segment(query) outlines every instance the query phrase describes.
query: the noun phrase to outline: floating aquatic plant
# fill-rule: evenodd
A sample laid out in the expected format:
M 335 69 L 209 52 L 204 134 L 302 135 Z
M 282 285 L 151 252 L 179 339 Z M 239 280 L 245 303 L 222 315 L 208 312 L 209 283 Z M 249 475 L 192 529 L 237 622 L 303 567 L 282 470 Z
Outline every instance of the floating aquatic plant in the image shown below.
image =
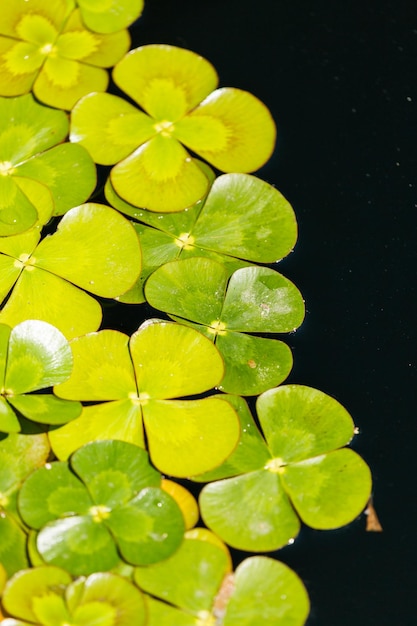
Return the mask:
M 36 540 L 38 552 L 48 564 L 56 565 L 75 575 L 86 575 L 96 572 L 109 570 L 117 565 L 121 558 L 131 564 L 148 564 L 166 558 L 176 550 L 183 539 L 184 523 L 182 514 L 174 499 L 165 491 L 160 488 L 161 475 L 149 464 L 147 452 L 132 444 L 121 441 L 101 441 L 90 443 L 76 451 L 68 462 L 53 462 L 37 470 L 29 476 L 20 490 L 18 504 L 20 513 L 25 523 L 39 532 Z
M 31 92 L 42 102 L 53 107 L 70 110 L 80 97 L 92 91 L 105 91 L 109 81 L 108 73 L 104 68 L 113 66 L 126 52 L 130 43 L 129 33 L 124 29 L 113 34 L 101 34 L 90 31 L 83 25 L 80 13 L 72 0 L 14 0 L 3 5 L 0 20 L 0 71 L 1 75 L 0 96 L 15 96 Z
M 0 300 L 8 298 L 0 313 L 0 323 L 14 325 L 28 318 L 45 320 L 60 329 L 68 339 L 97 329 L 101 323 L 102 313 L 99 303 L 84 291 L 107 298 L 114 298 L 128 290 L 135 282 L 140 272 L 141 264 L 140 246 L 137 235 L 129 222 L 117 212 L 107 206 L 91 203 L 70 209 L 61 220 L 56 232 L 40 241 L 40 233 L 36 228 L 20 235 L 0 239 Z
M 249 172 L 259 169 L 271 155 L 275 140 L 275 126 L 268 110 L 259 100 L 247 92 L 231 88 L 216 89 L 218 82 L 217 74 L 209 62 L 191 51 L 167 45 L 148 45 L 130 51 L 114 68 L 113 77 L 116 83 L 140 108 L 134 106 L 122 98 L 111 94 L 91 93 L 80 100 L 72 110 L 70 139 L 86 147 L 97 164 L 114 165 L 110 177 L 116 193 L 131 204 L 154 211 L 165 212 L 179 211 L 194 204 L 206 194 L 210 181 L 188 151 L 195 153 L 222 171 Z
M 98 439 L 122 439 L 145 447 L 144 427 L 151 460 L 159 470 L 172 476 L 184 477 L 214 468 L 225 460 L 237 444 L 240 430 L 238 418 L 232 406 L 219 395 L 193 399 L 188 397 L 206 392 L 221 382 L 224 371 L 222 358 L 213 343 L 194 329 L 171 322 L 160 322 L 142 326 L 130 338 L 120 332 L 105 330 L 86 335 L 71 342 L 75 366 L 68 381 L 53 388 L 59 397 L 97 403 L 86 407 L 72 428 L 59 428 L 50 433 L 51 444 L 58 458 L 65 458 L 74 450 L 87 441 Z

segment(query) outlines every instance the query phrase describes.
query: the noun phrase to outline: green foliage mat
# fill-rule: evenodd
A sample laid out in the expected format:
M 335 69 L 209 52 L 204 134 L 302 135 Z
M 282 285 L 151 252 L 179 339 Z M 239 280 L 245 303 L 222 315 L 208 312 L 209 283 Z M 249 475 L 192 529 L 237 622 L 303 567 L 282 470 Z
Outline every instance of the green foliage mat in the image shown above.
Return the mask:
M 292 369 L 293 356 L 283 336 L 301 326 L 306 308 L 298 288 L 274 267 L 293 250 L 297 237 L 296 217 L 290 203 L 271 185 L 253 175 L 269 159 L 275 147 L 276 127 L 268 108 L 250 92 L 222 86 L 213 64 L 193 51 L 160 43 L 131 49 L 128 28 L 144 10 L 144 0 L 17 0 L 2 3 L 0 28 L 0 622 L 8 626 L 304 626 L 309 612 L 309 599 L 301 579 L 282 562 L 256 553 L 275 551 L 294 541 L 303 523 L 321 531 L 349 524 L 362 513 L 372 490 L 370 468 L 349 446 L 355 430 L 352 418 L 339 402 L 319 390 L 296 384 L 282 385 Z M 131 336 L 103 324 L 102 306 L 129 307 L 138 327 Z M 171 319 L 143 319 L 136 306 L 144 303 Z M 235 568 L 227 545 L 252 553 Z M 253 395 L 257 414 L 253 417 L 244 397 Z M 119 95 L 107 92 L 110 70 Z

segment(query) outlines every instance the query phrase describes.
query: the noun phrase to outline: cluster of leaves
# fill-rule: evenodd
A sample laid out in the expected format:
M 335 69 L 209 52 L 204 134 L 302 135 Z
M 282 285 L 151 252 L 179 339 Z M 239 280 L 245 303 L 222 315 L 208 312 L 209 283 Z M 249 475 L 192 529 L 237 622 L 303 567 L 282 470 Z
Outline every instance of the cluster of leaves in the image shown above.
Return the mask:
M 275 145 L 275 125 L 267 108 L 251 94 L 234 88 L 218 88 L 218 75 L 209 62 L 191 51 L 165 45 L 146 45 L 130 51 L 127 27 L 142 13 L 143 0 L 15 0 L 4 7 L 0 21 L 0 587 L 5 626 L 68 624 L 114 626 L 134 623 L 145 626 L 281 625 L 303 626 L 309 612 L 308 596 L 300 579 L 282 563 L 265 556 L 249 556 L 234 571 L 228 546 L 254 553 L 274 551 L 295 540 L 302 522 L 316 529 L 336 528 L 352 521 L 362 512 L 372 488 L 369 467 L 347 445 L 355 434 L 352 418 L 336 400 L 317 390 L 301 385 L 281 385 L 293 367 L 290 347 L 273 335 L 294 331 L 304 320 L 304 302 L 296 286 L 270 266 L 294 249 L 298 228 L 291 205 L 275 188 L 251 174 L 267 161 Z M 131 336 L 102 326 L 102 308 L 98 298 L 117 301 L 118 308 L 146 303 L 166 316 L 144 321 Z M 106 92 L 111 67 L 114 82 L 130 100 Z M 256 416 L 250 411 L 246 396 L 256 396 Z M 108 178 L 97 190 L 97 167 Z M 179 479 L 200 492 L 198 502 Z M 201 517 L 206 527 L 195 527 Z

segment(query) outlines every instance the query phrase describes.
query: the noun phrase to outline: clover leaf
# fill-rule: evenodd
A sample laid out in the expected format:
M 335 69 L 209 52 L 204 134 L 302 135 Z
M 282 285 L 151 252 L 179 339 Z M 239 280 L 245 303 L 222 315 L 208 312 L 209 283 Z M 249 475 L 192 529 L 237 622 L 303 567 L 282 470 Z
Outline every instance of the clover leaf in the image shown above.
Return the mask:
M 9 576 L 23 568 L 28 567 L 26 548 L 27 536 L 17 512 L 17 493 L 24 479 L 35 469 L 44 464 L 48 456 L 50 449 L 46 434 L 40 433 L 27 435 L 11 434 L 0 442 L 0 561 Z
M 29 476 L 21 488 L 18 501 L 20 515 L 26 524 L 37 531 L 37 549 L 46 563 L 62 567 L 74 575 L 86 575 L 98 571 L 108 571 L 120 562 L 120 558 L 131 564 L 148 564 L 168 557 L 181 543 L 184 531 L 184 523 L 181 511 L 172 497 L 160 488 L 161 476 L 149 463 L 147 453 L 133 444 L 121 441 L 93 441 L 74 452 L 69 462 L 53 462 L 37 470 Z
M 118 96 L 100 93 L 91 93 L 80 100 L 72 110 L 70 139 L 85 146 L 97 164 L 114 165 L 110 174 L 111 182 L 119 196 L 133 205 L 160 212 L 179 211 L 192 205 L 207 193 L 209 182 L 204 172 L 190 155 L 189 149 L 222 171 L 250 172 L 259 169 L 271 155 L 275 140 L 275 125 L 267 108 L 254 96 L 242 90 L 230 88 L 216 89 L 218 82 L 217 74 L 209 62 L 191 51 L 171 46 L 159 44 L 144 46 L 131 51 L 112 70 L 114 81 L 140 108 L 134 106 Z
M 53 110 L 38 103 L 29 95 L 12 98 L 0 98 L 0 236 L 10 236 L 28 229 L 36 223 L 43 225 L 54 215 L 61 215 L 74 206 L 86 200 L 93 190 L 96 182 L 95 166 L 87 151 L 80 146 L 68 143 L 61 143 L 66 137 L 69 125 L 65 112 Z M 67 171 L 71 171 L 70 178 Z
M 111 573 L 94 573 L 87 577 L 72 581 L 71 576 L 64 570 L 54 566 L 42 566 L 31 569 L 23 570 L 9 580 L 4 591 L 3 600 L 4 607 L 13 618 L 3 620 L 5 626 L 24 626 L 28 624 L 40 626 L 51 626 L 51 624 L 79 624 L 85 626 L 95 626 L 99 624 L 107 626 L 143 626 L 146 622 L 145 607 L 143 595 L 130 581 Z
M 83 26 L 80 11 L 76 9 L 73 0 L 53 0 L 46 3 L 41 0 L 16 0 L 4 6 L 0 19 L 0 71 L 2 76 L 0 94 L 4 96 L 12 96 L 24 94 L 30 91 L 42 102 L 53 107 L 70 110 L 79 98 L 92 91 L 105 91 L 109 81 L 108 73 L 104 68 L 114 65 L 127 51 L 130 43 L 128 32 L 124 30 L 108 34 L 100 34 L 90 31 Z
M 115 192 L 109 180 L 106 184 L 105 191 L 108 202 L 117 209 L 141 223 L 134 224 L 141 240 L 143 255 L 143 267 L 141 277 L 134 293 L 123 295 L 121 301 L 140 302 L 144 299 L 141 286 L 146 279 L 157 267 L 169 261 L 192 256 L 208 256 L 225 264 L 232 270 L 249 265 L 246 261 L 258 263 L 269 263 L 276 262 L 286 256 L 294 247 L 297 235 L 296 220 L 291 206 L 278 190 L 252 175 L 236 173 L 222 175 L 215 179 L 204 202 L 199 202 L 185 212 L 166 214 L 140 210 L 122 200 Z M 212 177 L 212 172 L 206 167 L 207 176 Z
M 132 23 L 139 18 L 143 10 L 144 4 L 144 0 L 77 0 L 77 5 L 79 6 L 83 22 L 91 30 L 101 33 L 112 33 L 128 27 Z
M 36 229 L 16 236 L 0 239 L 0 300 L 9 296 L 0 313 L 0 322 L 13 325 L 28 318 L 45 320 L 58 328 L 68 338 L 96 330 L 101 322 L 102 315 L 99 303 L 81 289 L 106 298 L 114 298 L 128 290 L 136 280 L 140 272 L 141 260 L 140 247 L 137 235 L 130 223 L 116 211 L 103 205 L 89 203 L 74 208 L 67 212 L 59 223 L 57 231 L 39 242 L 40 234 Z
M 82 408 L 80 402 L 66 401 L 47 393 L 30 395 L 30 392 L 41 390 L 67 380 L 70 376 L 73 360 L 68 342 L 62 333 L 50 324 L 39 320 L 26 320 L 12 328 L 0 323 L 0 432 L 19 432 L 21 428 L 16 412 L 32 421 L 48 424 L 62 424 L 79 416 Z
M 257 413 L 265 437 L 265 441 L 252 422 L 249 435 L 242 436 L 241 444 L 225 465 L 216 470 L 216 477 L 221 479 L 205 486 L 200 495 L 201 514 L 206 524 L 231 546 L 245 550 L 268 551 L 278 549 L 293 539 L 299 533 L 300 521 L 316 529 L 334 529 L 353 521 L 365 507 L 371 491 L 371 478 L 368 466 L 353 450 L 342 447 L 349 443 L 354 433 L 354 426 L 350 415 L 335 399 L 315 389 L 300 385 L 285 385 L 262 393 L 257 400 Z M 211 474 L 200 476 L 197 480 L 211 480 L 215 477 Z M 248 420 L 247 413 L 242 419 Z
M 209 258 L 194 257 L 189 259 L 166 263 L 155 271 L 148 279 L 145 285 L 145 295 L 148 302 L 154 307 L 167 312 L 177 320 L 186 323 L 191 320 L 198 329 L 214 341 L 225 361 L 225 375 L 219 388 L 227 392 L 246 395 L 257 394 L 284 381 L 292 366 L 292 357 L 290 349 L 283 342 L 242 333 L 247 332 L 287 332 L 296 328 L 301 324 L 304 316 L 304 304 L 300 293 L 292 283 L 277 272 L 269 268 L 252 266 L 239 269 L 230 276 L 228 270 L 221 264 Z
M 86 335 L 71 342 L 74 358 L 74 369 L 68 381 L 55 387 L 54 391 L 59 397 L 99 403 L 85 407 L 72 428 L 59 428 L 50 433 L 51 445 L 58 458 L 65 458 L 75 449 L 89 440 L 107 438 L 127 440 L 144 447 L 143 422 L 152 463 L 161 471 L 174 476 L 187 476 L 209 470 L 223 462 L 233 450 L 239 438 L 239 422 L 233 407 L 219 395 L 196 399 L 181 399 L 181 397 L 204 393 L 220 383 L 224 370 L 222 358 L 213 343 L 194 329 L 171 322 L 160 322 L 142 326 L 130 338 L 122 333 L 106 330 Z
M 286 624 L 301 626 L 305 623 L 309 610 L 309 600 L 303 584 L 293 571 L 284 564 L 265 557 L 254 557 L 244 560 L 233 575 L 229 573 L 227 556 L 223 550 L 213 543 L 186 538 L 175 554 L 165 561 L 145 568 L 135 567 L 134 579 L 140 588 L 151 595 L 146 597 L 150 626 L 208 626 L 216 624 L 227 626 L 256 626 L 260 625 L 275 626 Z

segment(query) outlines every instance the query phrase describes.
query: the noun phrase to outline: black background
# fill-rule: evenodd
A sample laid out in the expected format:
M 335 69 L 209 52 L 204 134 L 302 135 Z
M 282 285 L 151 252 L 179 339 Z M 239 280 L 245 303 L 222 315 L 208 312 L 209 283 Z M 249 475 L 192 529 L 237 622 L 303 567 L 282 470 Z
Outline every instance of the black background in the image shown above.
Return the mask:
M 307 316 L 302 328 L 286 339 L 293 350 L 295 362 L 289 381 L 316 387 L 337 398 L 350 411 L 360 432 L 352 444 L 371 466 L 374 482 L 374 503 L 385 532 L 366 533 L 364 515 L 344 529 L 324 533 L 304 528 L 295 544 L 273 554 L 294 568 L 306 584 L 313 605 L 308 626 L 414 626 L 417 622 L 415 445 L 416 441 L 416 334 L 415 330 L 417 202 L 416 134 L 417 116 L 417 5 L 406 0 L 348 1 L 343 3 L 321 0 L 146 0 L 144 15 L 132 28 L 132 48 L 149 43 L 167 43 L 193 50 L 211 61 L 220 75 L 220 86 L 233 86 L 253 92 L 270 108 L 278 127 L 278 142 L 273 158 L 257 175 L 275 186 L 292 202 L 299 224 L 299 238 L 295 251 L 276 268 L 294 281 L 306 298 Z

